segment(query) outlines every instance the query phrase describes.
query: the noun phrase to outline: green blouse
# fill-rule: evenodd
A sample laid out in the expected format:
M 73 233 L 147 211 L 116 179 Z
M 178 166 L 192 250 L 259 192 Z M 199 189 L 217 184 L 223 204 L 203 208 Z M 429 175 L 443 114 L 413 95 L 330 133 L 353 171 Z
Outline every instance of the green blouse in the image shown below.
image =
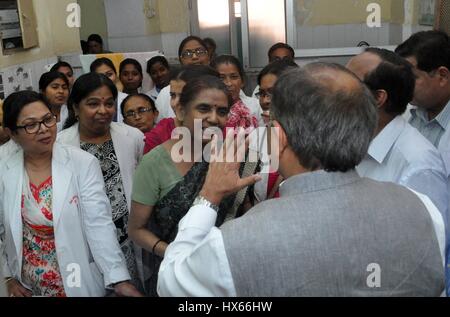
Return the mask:
M 144 156 L 136 170 L 134 177 L 133 185 L 132 200 L 140 204 L 148 206 L 155 206 L 157 202 L 172 190 L 178 182 L 179 182 L 183 179 L 172 160 L 167 150 L 161 145 L 160 145 Z

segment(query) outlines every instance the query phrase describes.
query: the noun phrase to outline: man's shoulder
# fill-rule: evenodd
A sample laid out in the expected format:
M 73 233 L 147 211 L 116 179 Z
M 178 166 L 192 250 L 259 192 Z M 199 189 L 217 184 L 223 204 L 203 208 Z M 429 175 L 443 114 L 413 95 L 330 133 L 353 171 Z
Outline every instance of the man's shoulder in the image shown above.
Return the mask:
M 378 202 L 382 201 L 382 208 L 395 210 L 405 206 L 415 207 L 419 209 L 423 207 L 420 200 L 413 192 L 402 186 L 389 182 L 381 182 L 366 178 L 361 178 L 356 182 L 332 188 L 297 194 L 265 201 L 260 203 L 251 209 L 242 217 L 237 220 L 236 225 L 240 222 L 244 223 L 254 223 L 264 218 L 273 219 L 275 215 L 280 215 L 284 213 L 290 216 L 294 213 L 299 217 L 309 217 L 312 211 L 326 210 L 332 208 L 336 210 L 341 209 L 346 211 L 355 210 L 364 210 L 368 211 L 377 209 L 380 205 Z
M 396 143 L 396 148 L 402 155 L 404 160 L 411 166 L 416 166 L 421 165 L 427 169 L 442 169 L 444 168 L 441 156 L 438 150 L 415 128 L 408 123 Z

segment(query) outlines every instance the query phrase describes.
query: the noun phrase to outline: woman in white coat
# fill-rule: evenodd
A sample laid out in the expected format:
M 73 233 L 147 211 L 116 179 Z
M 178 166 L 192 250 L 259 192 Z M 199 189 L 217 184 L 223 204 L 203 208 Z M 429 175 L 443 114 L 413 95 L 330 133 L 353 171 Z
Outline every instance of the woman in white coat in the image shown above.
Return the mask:
M 127 261 L 127 266 L 135 286 L 141 288 L 143 277 L 143 269 L 141 263 L 140 249 L 135 249 L 134 245 L 128 236 L 128 218 L 131 205 L 131 196 L 134 171 L 143 155 L 144 135 L 140 130 L 121 123 L 112 122 L 116 112 L 115 103 L 117 96 L 117 89 L 113 82 L 103 74 L 89 73 L 78 78 L 74 85 L 68 102 L 69 116 L 64 129 L 58 136 L 58 142 L 76 146 L 95 156 L 100 163 L 106 188 L 106 193 L 111 203 L 113 218 L 117 231 L 117 238 Z
M 141 295 L 130 282 L 125 260 L 115 237 L 115 231 L 108 199 L 104 192 L 104 185 L 99 165 L 95 158 L 76 148 L 55 143 L 57 118 L 37 93 L 24 91 L 10 95 L 4 102 L 4 119 L 6 131 L 21 149 L 4 160 L 0 168 L 0 255 L 2 264 L 1 271 L 6 280 L 9 296 L 14 297 L 45 296 L 60 297 L 69 296 L 104 296 L 107 287 L 113 287 L 118 295 L 131 296 Z

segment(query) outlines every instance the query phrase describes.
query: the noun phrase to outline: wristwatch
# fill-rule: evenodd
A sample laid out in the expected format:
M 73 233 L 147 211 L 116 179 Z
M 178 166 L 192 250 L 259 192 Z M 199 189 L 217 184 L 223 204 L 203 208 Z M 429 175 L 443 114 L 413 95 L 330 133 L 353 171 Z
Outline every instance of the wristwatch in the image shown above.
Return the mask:
M 200 205 L 205 206 L 211 208 L 217 212 L 219 211 L 219 206 L 216 205 L 207 200 L 206 198 L 200 195 L 195 198 L 195 199 L 192 206 Z

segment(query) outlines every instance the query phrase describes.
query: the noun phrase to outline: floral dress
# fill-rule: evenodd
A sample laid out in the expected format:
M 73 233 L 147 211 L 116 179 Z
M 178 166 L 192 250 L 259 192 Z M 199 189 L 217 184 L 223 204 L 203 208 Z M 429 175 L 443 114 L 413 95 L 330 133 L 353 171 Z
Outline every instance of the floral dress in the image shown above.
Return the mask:
M 55 242 L 52 207 L 52 177 L 49 178 L 39 186 L 36 186 L 29 181 L 27 176 L 25 176 L 22 198 L 21 209 L 23 225 L 23 251 L 22 282 L 31 289 L 33 296 L 58 297 L 66 297 L 63 282 L 58 263 Z

